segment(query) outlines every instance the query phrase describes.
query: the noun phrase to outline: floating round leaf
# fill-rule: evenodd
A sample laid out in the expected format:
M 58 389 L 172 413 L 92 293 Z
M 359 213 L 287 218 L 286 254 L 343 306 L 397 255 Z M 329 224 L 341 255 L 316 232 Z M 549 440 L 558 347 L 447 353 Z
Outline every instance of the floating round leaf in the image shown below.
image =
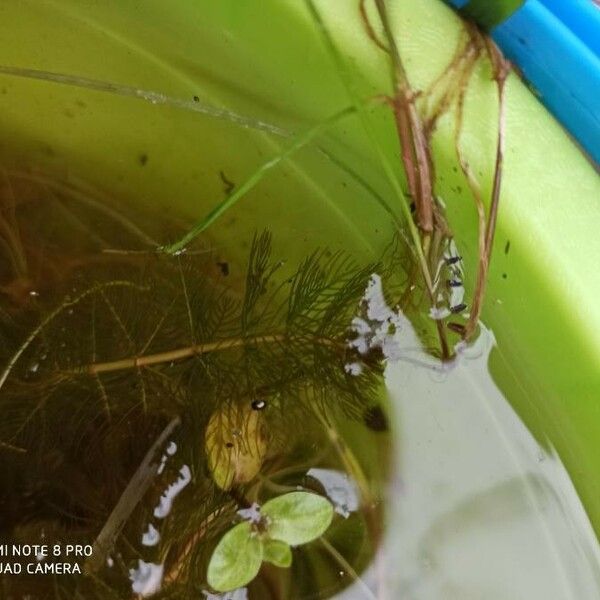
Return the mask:
M 227 592 L 242 587 L 254 579 L 258 573 L 263 559 L 263 547 L 261 541 L 248 522 L 244 522 L 235 526 L 225 534 L 216 547 L 212 555 L 208 566 L 207 581 L 214 590 L 221 592 Z
M 292 546 L 296 546 L 307 543 L 321 536 L 328 528 L 332 520 L 334 511 L 331 503 L 326 499 L 316 494 L 298 491 L 282 495 L 265 503 L 261 509 L 261 514 L 268 519 L 268 534 L 271 539 L 280 540 Z
M 264 418 L 261 412 L 253 410 L 249 405 L 228 404 L 213 413 L 206 428 L 205 441 L 208 464 L 215 483 L 223 490 L 229 490 L 233 485 L 245 483 L 252 480 L 260 470 L 267 450 L 267 436 Z
M 273 539 L 266 539 L 263 544 L 263 557 L 264 561 L 269 562 L 279 567 L 286 568 L 290 567 L 292 562 L 292 554 L 290 546 L 286 543 L 282 541 Z

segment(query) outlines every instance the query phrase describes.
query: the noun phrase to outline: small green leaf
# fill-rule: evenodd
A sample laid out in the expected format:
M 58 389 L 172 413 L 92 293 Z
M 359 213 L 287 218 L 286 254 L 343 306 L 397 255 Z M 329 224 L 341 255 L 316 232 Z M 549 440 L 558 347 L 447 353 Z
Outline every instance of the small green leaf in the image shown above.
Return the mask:
M 330 525 L 334 512 L 332 504 L 326 499 L 316 494 L 305 492 L 292 492 L 270 500 L 263 505 L 261 509 L 262 516 L 268 518 L 268 534 L 270 538 L 283 541 L 292 546 L 308 543 L 322 535 Z
M 207 581 L 214 590 L 221 592 L 226 592 L 244 586 L 256 577 L 260 568 L 263 557 L 263 546 L 260 539 L 253 530 L 249 522 L 244 522 L 235 526 L 225 534 L 216 547 L 212 555 L 208 566 Z
M 263 559 L 279 567 L 286 568 L 290 567 L 292 562 L 292 554 L 290 546 L 286 543 L 275 539 L 267 539 L 264 541 L 263 548 L 264 552 Z

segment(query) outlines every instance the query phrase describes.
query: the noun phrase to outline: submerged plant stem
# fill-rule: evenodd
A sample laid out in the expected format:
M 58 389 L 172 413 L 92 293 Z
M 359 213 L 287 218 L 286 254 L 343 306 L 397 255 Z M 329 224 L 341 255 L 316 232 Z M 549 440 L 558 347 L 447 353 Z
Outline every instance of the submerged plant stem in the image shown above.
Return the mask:
M 133 475 L 107 520 L 94 542 L 92 555 L 86 562 L 84 568 L 87 573 L 92 573 L 99 570 L 104 565 L 105 561 L 126 521 L 148 489 L 158 471 L 159 463 L 155 459 L 159 449 L 165 444 L 172 433 L 180 424 L 180 417 L 175 417 L 166 426 L 149 449 L 137 470 Z
M 129 219 L 110 206 L 108 198 L 94 190 L 80 186 L 58 181 L 48 176 L 41 173 L 27 173 L 16 171 L 12 171 L 11 175 L 16 178 L 22 179 L 40 184 L 49 188 L 63 195 L 67 198 L 72 199 L 93 210 L 105 215 L 120 225 L 127 231 L 132 234 L 143 243 L 153 247 L 157 247 L 158 243 L 139 228 Z
M 92 374 L 97 374 L 151 366 L 153 365 L 176 361 L 208 353 L 251 345 L 278 343 L 284 342 L 295 338 L 286 334 L 274 334 L 257 336 L 246 338 L 240 337 L 228 338 L 200 344 L 192 345 L 160 353 L 126 358 L 114 361 L 90 364 L 77 371 Z M 340 343 L 328 338 L 309 338 L 315 343 L 323 345 L 345 347 Z
M 354 569 L 338 550 L 323 536 L 318 539 L 327 552 L 337 563 L 361 588 L 364 594 L 364 598 L 371 600 L 378 600 L 371 590 L 368 586 L 367 586 Z
M 66 309 L 77 304 L 90 295 L 111 287 L 139 287 L 129 281 L 113 281 L 106 283 L 97 285 L 87 290 L 72 300 L 67 300 L 47 316 L 30 334 L 13 355 L 0 375 L 0 389 L 2 388 L 12 370 L 22 355 L 31 344 L 47 325 Z
M 376 502 L 372 495 L 368 481 L 357 459 L 340 437 L 335 428 L 331 426 L 328 420 L 329 416 L 316 413 L 332 444 L 339 456 L 347 471 L 357 484 L 363 501 L 366 507 L 370 507 Z
M 0 449 L 2 449 L 22 454 L 27 453 L 27 449 L 17 446 L 14 445 L 6 442 L 0 441 Z
M 221 506 L 207 516 L 198 528 L 187 541 L 170 568 L 164 578 L 164 582 L 168 585 L 178 581 L 184 570 L 186 561 L 197 544 L 201 543 L 212 523 L 218 518 L 229 511 L 233 510 L 237 505 L 233 502 L 229 502 Z
M 378 500 L 373 494 L 367 478 L 362 467 L 354 454 L 338 433 L 336 429 L 332 427 L 328 420 L 328 415 L 317 413 L 317 415 L 328 436 L 331 443 L 337 453 L 349 476 L 353 479 L 358 487 L 365 516 L 365 522 L 369 532 L 374 547 L 378 546 L 381 535 L 381 528 L 376 512 Z
M 12 228 L 6 220 L 0 215 L 0 242 L 2 242 L 13 265 L 15 275 L 18 277 L 26 277 L 28 269 L 26 261 L 18 234 L 18 230 Z

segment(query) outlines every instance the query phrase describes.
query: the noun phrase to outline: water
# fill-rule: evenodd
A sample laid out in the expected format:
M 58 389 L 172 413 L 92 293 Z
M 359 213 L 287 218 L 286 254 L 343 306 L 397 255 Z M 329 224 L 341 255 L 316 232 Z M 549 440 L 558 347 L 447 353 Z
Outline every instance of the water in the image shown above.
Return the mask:
M 420 600 L 591 599 L 600 596 L 600 553 L 594 532 L 566 470 L 551 446 L 533 438 L 489 375 L 488 363 L 495 341 L 485 326 L 469 347 L 455 340 L 457 356 L 443 363 L 426 350 L 414 327 L 439 316 L 409 311 L 410 319 L 388 299 L 400 297 L 405 280 L 394 271 L 405 263 L 388 252 L 379 266 L 342 261 L 335 246 L 296 263 L 279 254 L 278 234 L 258 233 L 251 248 L 214 246 L 207 236 L 175 258 L 157 254 L 157 245 L 186 231 L 186 221 L 132 210 L 85 185 L 66 184 L 38 174 L 19 173 L 2 195 L 1 332 L 0 561 L 3 598 L 119 597 L 269 599 L 363 598 Z M 254 535 L 267 540 L 270 525 L 259 512 L 268 501 L 300 490 L 328 499 L 333 520 L 315 538 L 292 549 L 291 567 L 263 562 L 245 584 L 220 595 L 207 583 L 207 572 L 219 541 L 236 523 L 249 522 Z M 242 552 L 227 567 L 234 570 L 249 557 Z M 446 292 L 449 304 L 456 304 L 457 285 Z M 452 277 L 463 276 L 453 264 Z
M 412 600 L 447 599 L 585 599 L 599 598 L 600 589 L 600 554 L 596 536 L 567 472 L 550 445 L 543 446 L 530 434 L 489 375 L 488 361 L 495 344 L 493 333 L 484 329 L 474 346 L 463 351 L 454 367 L 440 372 L 432 369 L 438 365 L 419 350 L 409 356 L 430 366 L 420 366 L 401 360 L 387 370 L 386 379 L 394 403 L 398 408 L 398 460 L 392 491 L 394 498 L 386 555 L 399 567 L 388 581 L 389 588 Z M 418 347 L 418 341 L 407 323 L 403 340 L 407 347 Z
M 87 187 L 21 172 L 11 173 L 2 198 L 1 322 L 0 421 L 1 579 L 5 598 L 88 597 L 195 597 L 213 593 L 206 578 L 218 542 L 236 523 L 251 522 L 253 535 L 268 540 L 270 523 L 259 515 L 268 501 L 301 491 L 307 497 L 325 498 L 331 519 L 307 541 L 294 544 L 292 564 L 281 568 L 266 562 L 243 585 L 249 598 L 327 598 L 356 580 L 372 558 L 383 528 L 381 495 L 389 463 L 389 435 L 382 391 L 382 367 L 375 351 L 359 353 L 348 345 L 351 320 L 360 313 L 360 301 L 372 271 L 324 248 L 297 265 L 274 253 L 272 235 L 259 231 L 248 249 L 213 248 L 207 238 L 172 258 L 158 253 L 156 240 L 167 240 L 182 227 L 178 221 L 137 213 Z M 244 263 L 228 257 L 245 253 Z M 243 562 L 243 553 L 229 567 Z

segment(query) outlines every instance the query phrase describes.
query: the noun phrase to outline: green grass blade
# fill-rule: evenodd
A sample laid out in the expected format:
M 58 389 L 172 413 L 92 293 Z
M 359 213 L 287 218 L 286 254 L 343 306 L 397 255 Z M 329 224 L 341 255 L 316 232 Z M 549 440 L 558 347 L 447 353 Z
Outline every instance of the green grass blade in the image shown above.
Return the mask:
M 262 180 L 269 171 L 291 156 L 297 151 L 304 147 L 326 130 L 346 117 L 356 112 L 355 106 L 350 106 L 339 111 L 294 137 L 291 144 L 280 153 L 271 158 L 259 168 L 239 187 L 229 196 L 215 207 L 184 236 L 176 242 L 168 246 L 163 247 L 161 251 L 172 255 L 182 251 L 200 234 L 216 222 L 219 218 L 239 201 Z

